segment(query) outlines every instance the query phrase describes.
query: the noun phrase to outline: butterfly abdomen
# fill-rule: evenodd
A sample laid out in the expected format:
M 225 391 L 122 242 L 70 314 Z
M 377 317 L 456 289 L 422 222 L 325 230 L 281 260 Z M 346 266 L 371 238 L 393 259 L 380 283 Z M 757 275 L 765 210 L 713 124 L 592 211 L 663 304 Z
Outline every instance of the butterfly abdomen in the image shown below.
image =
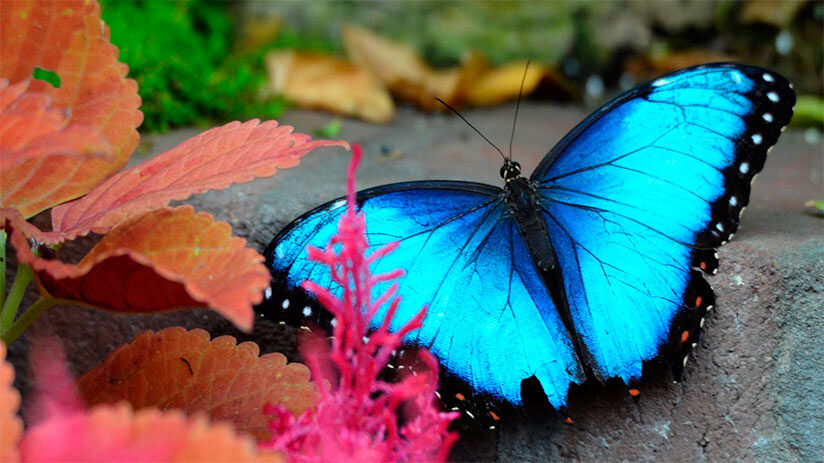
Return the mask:
M 540 195 L 535 187 L 525 177 L 518 177 L 507 181 L 505 188 L 506 206 L 514 217 L 519 236 L 523 239 L 528 252 L 547 291 L 551 296 L 563 324 L 579 358 L 589 358 L 582 345 L 577 341 L 574 328 L 574 322 L 567 306 L 562 278 L 560 270 L 557 266 L 557 257 L 552 245 L 545 221 L 541 214 Z

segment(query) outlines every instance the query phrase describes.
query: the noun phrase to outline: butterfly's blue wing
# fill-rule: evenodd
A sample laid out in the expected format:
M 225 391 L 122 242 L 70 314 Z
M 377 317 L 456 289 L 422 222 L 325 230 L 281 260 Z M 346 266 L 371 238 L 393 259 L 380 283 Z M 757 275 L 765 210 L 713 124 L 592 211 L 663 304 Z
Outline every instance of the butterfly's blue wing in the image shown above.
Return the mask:
M 697 268 L 713 272 L 717 265 L 714 250 L 731 236 L 737 227 L 739 214 L 748 202 L 750 182 L 764 164 L 767 149 L 775 143 L 782 128 L 789 122 L 795 98 L 789 83 L 777 74 L 751 66 L 719 64 L 695 67 L 664 76 L 615 99 L 578 126 L 549 153 L 531 176 L 543 197 L 541 206 L 557 257 L 572 321 L 588 357 L 586 361 L 599 378 L 619 377 L 628 382 L 641 376 L 643 362 L 666 353 L 679 363 L 695 340 L 706 309 L 712 304 L 713 294 Z
M 429 348 L 448 372 L 460 378 L 479 391 L 516 404 L 521 402 L 521 381 L 534 375 L 539 380 L 551 403 L 557 408 L 565 405 L 569 384 L 583 382 L 584 374 L 570 337 L 502 199 L 502 189 L 475 183 L 438 181 L 386 185 L 358 193 L 359 208 L 365 215 L 367 235 L 372 248 L 394 241 L 401 241 L 397 250 L 373 264 L 372 273 L 379 273 L 403 267 L 407 274 L 399 280 L 402 301 L 391 325 L 396 329 L 413 317 L 425 304 L 429 306 L 421 329 L 409 334 L 406 341 Z M 311 211 L 282 231 L 266 251 L 267 262 L 275 278 L 273 288 L 295 288 L 306 278 L 333 288 L 327 269 L 307 259 L 305 246 L 324 247 L 336 229 L 339 216 L 345 209 L 345 201 L 337 200 Z M 275 294 L 269 310 L 294 309 L 292 301 L 284 303 Z M 380 312 L 373 323 L 380 323 L 384 315 Z

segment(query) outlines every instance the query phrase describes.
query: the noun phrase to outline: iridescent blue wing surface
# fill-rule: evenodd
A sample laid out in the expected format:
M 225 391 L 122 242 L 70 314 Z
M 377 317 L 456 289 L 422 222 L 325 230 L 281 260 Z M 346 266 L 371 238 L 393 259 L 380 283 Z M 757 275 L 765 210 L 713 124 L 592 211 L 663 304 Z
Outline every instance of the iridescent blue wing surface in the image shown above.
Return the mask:
M 583 122 L 549 152 L 530 178 L 542 195 L 541 206 L 558 262 L 573 326 L 583 346 L 585 361 L 599 379 L 618 377 L 628 383 L 641 377 L 643 363 L 661 355 L 672 360 L 676 374 L 697 337 L 706 310 L 713 304 L 713 294 L 702 274 L 716 270 L 715 249 L 729 239 L 737 228 L 739 215 L 748 202 L 751 180 L 765 163 L 766 154 L 790 119 L 795 98 L 789 82 L 777 74 L 755 67 L 731 64 L 717 64 L 691 68 L 666 75 L 614 99 Z
M 396 329 L 413 317 L 425 304 L 429 306 L 422 328 L 407 335 L 407 342 L 429 348 L 447 371 L 463 380 L 476 390 L 515 404 L 521 403 L 521 380 L 536 376 L 551 404 L 557 408 L 565 406 L 569 384 L 584 381 L 584 373 L 570 337 L 560 318 L 553 302 L 529 255 L 515 223 L 502 198 L 503 190 L 492 186 L 466 182 L 434 181 L 387 185 L 358 192 L 359 209 L 365 214 L 367 236 L 373 249 L 393 241 L 400 241 L 399 248 L 371 266 L 374 274 L 401 268 L 407 273 L 399 282 L 402 301 L 391 325 Z M 297 287 L 306 278 L 333 289 L 327 269 L 307 259 L 305 246 L 324 247 L 336 229 L 339 216 L 345 209 L 345 201 L 341 199 L 319 207 L 293 222 L 276 237 L 265 252 L 267 263 L 274 277 L 273 291 Z M 312 307 L 294 307 L 296 295 L 280 292 L 271 295 L 267 310 L 297 313 L 301 316 L 311 316 Z M 379 313 L 374 322 L 379 324 L 384 315 Z

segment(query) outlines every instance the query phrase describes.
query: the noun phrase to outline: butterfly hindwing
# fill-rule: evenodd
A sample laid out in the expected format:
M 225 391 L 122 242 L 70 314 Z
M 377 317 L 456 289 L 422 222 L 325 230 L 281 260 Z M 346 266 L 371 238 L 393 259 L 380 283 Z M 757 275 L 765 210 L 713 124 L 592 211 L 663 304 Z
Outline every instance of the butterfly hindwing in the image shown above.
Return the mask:
M 407 335 L 408 342 L 429 348 L 448 372 L 462 379 L 479 391 L 516 404 L 521 402 L 521 381 L 535 375 L 555 408 L 565 405 L 569 382 L 583 382 L 584 375 L 570 338 L 518 232 L 516 223 L 508 212 L 500 188 L 469 182 L 413 182 L 378 187 L 358 193 L 359 208 L 364 214 L 369 245 L 376 248 L 392 241 L 401 241 L 397 249 L 373 264 L 371 271 L 376 274 L 402 267 L 407 274 L 398 281 L 402 300 L 390 327 L 397 329 L 427 304 L 428 310 L 422 328 Z M 296 287 L 306 278 L 329 287 L 333 286 L 325 269 L 306 259 L 305 245 L 324 247 L 336 228 L 338 217 L 346 207 L 340 199 L 312 211 L 283 231 L 266 252 L 269 266 L 275 278 L 274 287 Z M 380 323 L 385 314 L 379 312 L 373 323 Z M 277 310 L 278 301 L 274 299 L 271 310 Z
M 599 378 L 620 377 L 626 382 L 640 378 L 643 363 L 662 354 L 685 354 L 695 340 L 706 309 L 711 305 L 714 297 L 700 270 L 713 272 L 717 263 L 713 252 L 736 231 L 739 214 L 748 201 L 751 178 L 763 167 L 767 151 L 789 120 L 795 99 L 788 81 L 777 75 L 756 67 L 720 64 L 695 67 L 664 76 L 615 99 L 576 128 L 549 153 L 531 176 L 543 197 L 541 206 L 558 259 L 574 327 L 590 358 L 585 360 Z

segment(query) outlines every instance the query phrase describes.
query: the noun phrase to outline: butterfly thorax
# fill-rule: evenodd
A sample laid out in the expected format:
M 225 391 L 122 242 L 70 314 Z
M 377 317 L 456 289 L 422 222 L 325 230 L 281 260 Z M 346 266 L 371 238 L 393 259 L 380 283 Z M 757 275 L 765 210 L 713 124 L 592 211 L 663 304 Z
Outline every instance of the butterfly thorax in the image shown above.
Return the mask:
M 508 180 L 504 188 L 506 205 L 516 221 L 520 234 L 526 244 L 529 253 L 538 267 L 544 270 L 551 270 L 555 267 L 556 259 L 551 244 L 545 221 L 542 216 L 539 200 L 541 196 L 527 178 L 519 176 Z

